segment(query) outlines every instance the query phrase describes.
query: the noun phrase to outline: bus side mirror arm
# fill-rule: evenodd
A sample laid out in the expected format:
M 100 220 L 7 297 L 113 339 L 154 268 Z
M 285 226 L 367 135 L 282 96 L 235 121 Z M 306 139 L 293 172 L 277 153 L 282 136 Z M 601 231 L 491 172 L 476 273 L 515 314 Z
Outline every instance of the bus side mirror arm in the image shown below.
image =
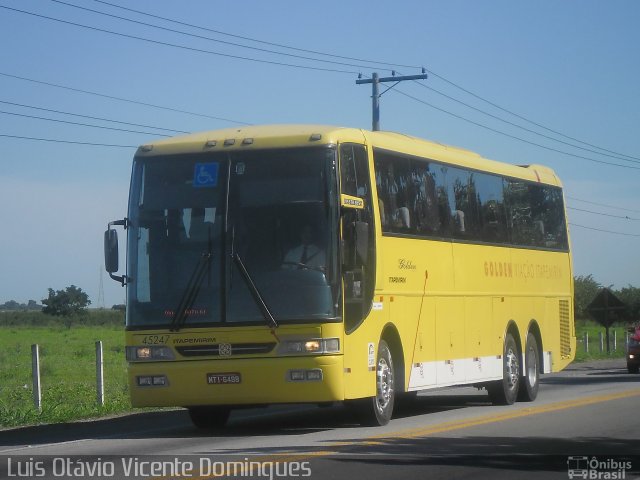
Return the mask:
M 115 225 L 123 226 L 126 230 L 128 227 L 128 220 L 126 217 L 125 219 L 111 222 L 110 221 L 104 235 L 104 246 L 105 268 L 111 278 L 116 281 L 120 282 L 122 286 L 125 286 L 131 278 L 125 275 L 119 276 L 113 274 L 119 270 L 119 262 L 118 239 L 117 231 L 110 228 Z

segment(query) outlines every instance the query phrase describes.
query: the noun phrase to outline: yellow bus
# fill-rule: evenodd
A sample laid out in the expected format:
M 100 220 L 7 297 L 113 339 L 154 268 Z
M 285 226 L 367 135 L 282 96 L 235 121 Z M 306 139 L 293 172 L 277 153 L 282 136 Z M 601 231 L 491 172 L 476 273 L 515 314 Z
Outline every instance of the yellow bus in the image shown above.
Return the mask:
M 552 170 L 539 165 L 517 166 L 488 160 L 468 151 L 399 134 L 324 126 L 285 125 L 245 127 L 188 135 L 141 146 L 134 157 L 127 219 L 111 222 L 105 236 L 105 267 L 113 278 L 127 285 L 126 344 L 131 399 L 134 406 L 186 406 L 196 427 L 209 428 L 224 426 L 232 409 L 282 403 L 325 403 L 343 401 L 354 406 L 364 424 L 385 425 L 391 418 L 396 397 L 427 389 L 463 384 L 487 388 L 491 401 L 501 404 L 535 400 L 541 373 L 560 371 L 572 361 L 575 349 L 572 267 L 561 183 Z M 127 271 L 118 276 L 117 234 L 113 224 L 127 228 Z

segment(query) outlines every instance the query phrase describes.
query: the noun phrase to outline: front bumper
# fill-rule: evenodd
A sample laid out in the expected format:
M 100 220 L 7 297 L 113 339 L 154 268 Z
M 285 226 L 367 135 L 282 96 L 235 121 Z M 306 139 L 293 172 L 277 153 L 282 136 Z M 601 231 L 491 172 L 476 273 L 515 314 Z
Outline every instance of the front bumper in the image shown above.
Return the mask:
M 314 357 L 291 357 L 211 360 L 174 361 L 129 363 L 129 385 L 133 407 L 160 406 L 240 405 L 258 405 L 280 403 L 309 403 L 339 401 L 344 399 L 343 357 L 339 355 L 325 355 Z M 292 370 L 318 370 L 322 370 L 322 380 L 304 381 L 291 381 L 288 374 Z M 211 374 L 229 374 L 240 373 L 241 382 L 233 384 L 208 384 L 207 377 Z M 166 376 L 166 386 L 138 386 L 137 376 L 161 376 Z

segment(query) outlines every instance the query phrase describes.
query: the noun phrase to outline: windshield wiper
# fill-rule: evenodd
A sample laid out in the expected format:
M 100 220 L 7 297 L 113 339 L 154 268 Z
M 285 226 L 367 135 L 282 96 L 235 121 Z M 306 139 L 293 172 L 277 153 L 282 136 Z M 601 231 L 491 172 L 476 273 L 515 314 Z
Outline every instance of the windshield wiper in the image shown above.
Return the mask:
M 203 253 L 198 261 L 182 296 L 171 322 L 170 331 L 178 331 L 185 323 L 189 315 L 188 312 L 192 307 L 199 294 L 201 285 L 210 266 L 212 255 L 211 250 Z
M 278 324 L 252 279 L 238 253 L 233 253 L 232 258 L 239 270 L 255 302 L 268 324 L 273 328 L 278 328 Z

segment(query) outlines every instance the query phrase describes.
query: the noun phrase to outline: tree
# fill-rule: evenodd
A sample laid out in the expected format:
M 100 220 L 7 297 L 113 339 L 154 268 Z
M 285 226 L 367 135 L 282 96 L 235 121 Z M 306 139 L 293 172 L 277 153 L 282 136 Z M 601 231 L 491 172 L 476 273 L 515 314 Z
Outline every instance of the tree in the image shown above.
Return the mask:
M 59 290 L 55 291 L 49 287 L 48 292 L 48 298 L 41 300 L 45 306 L 43 313 L 55 316 L 60 316 L 69 319 L 73 317 L 79 316 L 87 313 L 87 307 L 91 302 L 86 293 L 80 288 L 72 285 L 63 290 Z
M 20 303 L 14 300 L 11 300 L 4 303 L 5 304 L 0 304 L 0 311 L 31 311 L 42 310 L 42 306 L 38 305 L 35 300 L 29 300 L 28 304 Z
M 626 320 L 631 323 L 640 321 L 640 288 L 629 285 L 628 287 L 625 287 L 620 290 L 615 292 L 618 297 L 627 305 L 627 309 Z
M 576 318 L 587 319 L 590 317 L 586 309 L 599 292 L 602 287 L 600 283 L 593 279 L 593 276 L 591 274 L 584 276 L 580 276 L 574 277 L 574 296 L 575 314 Z

